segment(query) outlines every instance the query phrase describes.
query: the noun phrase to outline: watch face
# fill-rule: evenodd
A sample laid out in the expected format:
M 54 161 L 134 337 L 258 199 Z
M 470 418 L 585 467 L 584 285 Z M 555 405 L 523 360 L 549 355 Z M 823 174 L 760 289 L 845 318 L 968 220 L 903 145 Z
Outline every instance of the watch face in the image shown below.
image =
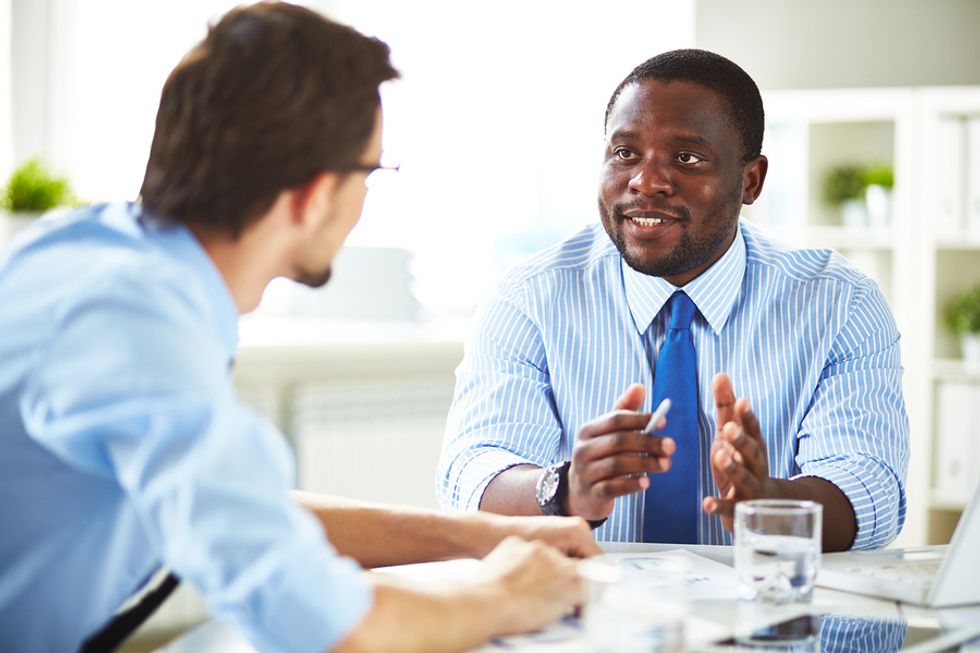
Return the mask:
M 559 475 L 557 469 L 553 468 L 548 468 L 541 478 L 538 489 L 537 496 L 539 505 L 543 505 L 551 501 L 554 497 L 557 491 L 559 482 Z

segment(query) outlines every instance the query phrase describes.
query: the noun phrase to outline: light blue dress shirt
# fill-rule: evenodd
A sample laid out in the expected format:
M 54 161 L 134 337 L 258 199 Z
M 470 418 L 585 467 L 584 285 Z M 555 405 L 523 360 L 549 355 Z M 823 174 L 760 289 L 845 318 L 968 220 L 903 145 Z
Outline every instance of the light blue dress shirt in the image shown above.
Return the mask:
M 698 361 L 699 409 L 699 498 L 717 494 L 708 459 L 717 421 L 710 381 L 717 372 L 729 373 L 737 396 L 747 396 L 759 418 L 768 451 L 771 476 L 782 478 L 822 477 L 841 489 L 856 510 L 857 532 L 853 549 L 883 547 L 900 532 L 906 513 L 905 481 L 909 452 L 909 427 L 902 394 L 898 331 L 878 286 L 831 250 L 792 249 L 770 241 L 743 223 L 731 247 L 711 268 L 682 288 L 699 308 L 691 328 Z M 634 381 L 646 385 L 648 411 L 658 352 L 666 336 L 665 304 L 676 288 L 663 279 L 638 273 L 626 264 L 600 224 L 594 224 L 507 274 L 496 296 L 480 311 L 461 363 L 437 476 L 437 493 L 443 506 L 476 510 L 489 480 L 508 467 L 525 462 L 543 466 L 569 458 L 576 434 L 585 423 L 611 410 L 617 398 Z M 597 537 L 610 541 L 640 541 L 643 531 L 643 493 L 620 497 Z M 731 543 L 719 518 L 700 512 L 697 541 L 712 544 Z
M 236 398 L 228 371 L 237 347 L 237 309 L 216 267 L 188 230 L 139 219 L 134 204 L 88 208 L 57 219 L 41 219 L 0 261 L 0 624 L 0 650 L 72 652 L 163 564 L 201 591 L 212 613 L 233 623 L 260 651 L 326 651 L 369 611 L 373 593 L 356 562 L 336 555 L 315 518 L 290 500 L 294 461 L 281 433 Z

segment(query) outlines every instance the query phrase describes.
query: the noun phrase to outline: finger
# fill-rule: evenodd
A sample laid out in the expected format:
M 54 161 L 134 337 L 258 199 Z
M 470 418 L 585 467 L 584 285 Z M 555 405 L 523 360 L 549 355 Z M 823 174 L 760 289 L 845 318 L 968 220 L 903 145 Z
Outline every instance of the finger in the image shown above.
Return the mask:
M 745 465 L 737 462 L 733 459 L 726 472 L 733 488 L 736 496 L 743 499 L 759 498 L 763 496 L 763 486 L 762 479 L 752 473 L 750 469 Z
M 722 429 L 721 438 L 730 445 L 734 450 L 732 457 L 736 463 L 747 466 L 755 476 L 768 476 L 768 467 L 765 456 L 764 445 L 748 434 L 744 428 L 736 426 L 734 422 L 730 422 Z
M 734 449 L 730 443 L 723 437 L 723 431 L 721 431 L 712 443 L 710 454 L 710 462 L 713 474 L 717 477 L 719 476 L 724 477 L 726 474 L 726 469 L 731 458 L 734 454 Z
M 629 386 L 625 392 L 618 398 L 613 407 L 614 410 L 620 410 L 637 411 L 642 407 L 645 397 L 645 385 L 637 383 Z
M 644 491 L 649 487 L 649 479 L 645 474 L 635 477 L 619 477 L 600 482 L 593 486 L 591 491 L 593 495 L 600 499 L 607 500 L 614 499 L 618 497 Z
M 702 503 L 702 507 L 705 512 L 712 515 L 717 515 L 723 517 L 733 517 L 734 513 L 734 507 L 737 502 L 733 500 L 716 497 L 706 497 Z
M 602 551 L 592 536 L 590 527 L 584 519 L 579 517 L 568 517 L 565 522 L 564 536 L 556 543 L 559 550 L 570 557 L 581 558 L 600 555 Z
M 621 409 L 616 411 L 610 412 L 588 422 L 582 426 L 577 435 L 577 440 L 586 440 L 617 432 L 640 432 L 646 425 L 650 417 L 649 413 L 640 413 Z
M 582 483 L 587 486 L 592 487 L 602 482 L 622 477 L 645 477 L 647 473 L 660 473 L 670 469 L 672 462 L 670 456 L 642 456 L 633 454 L 606 458 L 590 463 L 578 471 L 578 476 Z
M 742 398 L 737 401 L 735 409 L 745 433 L 757 442 L 761 455 L 761 459 L 765 466 L 765 473 L 768 474 L 768 462 L 767 451 L 760 424 L 747 399 Z
M 731 472 L 734 468 L 733 466 L 734 458 L 736 453 L 729 443 L 719 439 L 717 448 L 713 448 L 711 459 L 712 470 L 719 493 L 727 498 L 733 498 L 735 494 L 735 488 L 732 481 Z
M 716 410 L 716 422 L 719 428 L 726 423 L 735 419 L 735 414 L 734 410 L 735 398 L 730 378 L 724 373 L 717 373 L 712 380 L 712 391 L 715 402 Z
M 577 442 L 573 449 L 573 462 L 582 464 L 599 459 L 621 455 L 670 456 L 677 451 L 676 443 L 672 438 L 665 436 L 651 436 L 644 433 L 633 431 L 620 431 L 599 436 Z

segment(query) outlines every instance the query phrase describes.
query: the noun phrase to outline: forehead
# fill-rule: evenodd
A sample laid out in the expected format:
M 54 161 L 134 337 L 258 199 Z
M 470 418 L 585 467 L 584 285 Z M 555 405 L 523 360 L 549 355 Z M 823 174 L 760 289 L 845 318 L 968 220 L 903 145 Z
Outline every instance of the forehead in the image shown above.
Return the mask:
M 613 138 L 625 132 L 645 137 L 661 135 L 696 138 L 707 141 L 718 148 L 736 147 L 738 135 L 733 125 L 727 103 L 718 93 L 697 83 L 684 81 L 666 81 L 647 79 L 624 87 L 611 110 L 606 128 L 607 138 Z

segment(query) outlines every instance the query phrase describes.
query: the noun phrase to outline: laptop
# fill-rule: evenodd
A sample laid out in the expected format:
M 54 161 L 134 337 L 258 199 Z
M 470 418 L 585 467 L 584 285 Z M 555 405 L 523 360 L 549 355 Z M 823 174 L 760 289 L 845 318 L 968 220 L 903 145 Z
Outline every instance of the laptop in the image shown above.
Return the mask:
M 820 586 L 935 608 L 980 603 L 980 484 L 959 521 L 949 545 L 823 555 L 816 582 Z

